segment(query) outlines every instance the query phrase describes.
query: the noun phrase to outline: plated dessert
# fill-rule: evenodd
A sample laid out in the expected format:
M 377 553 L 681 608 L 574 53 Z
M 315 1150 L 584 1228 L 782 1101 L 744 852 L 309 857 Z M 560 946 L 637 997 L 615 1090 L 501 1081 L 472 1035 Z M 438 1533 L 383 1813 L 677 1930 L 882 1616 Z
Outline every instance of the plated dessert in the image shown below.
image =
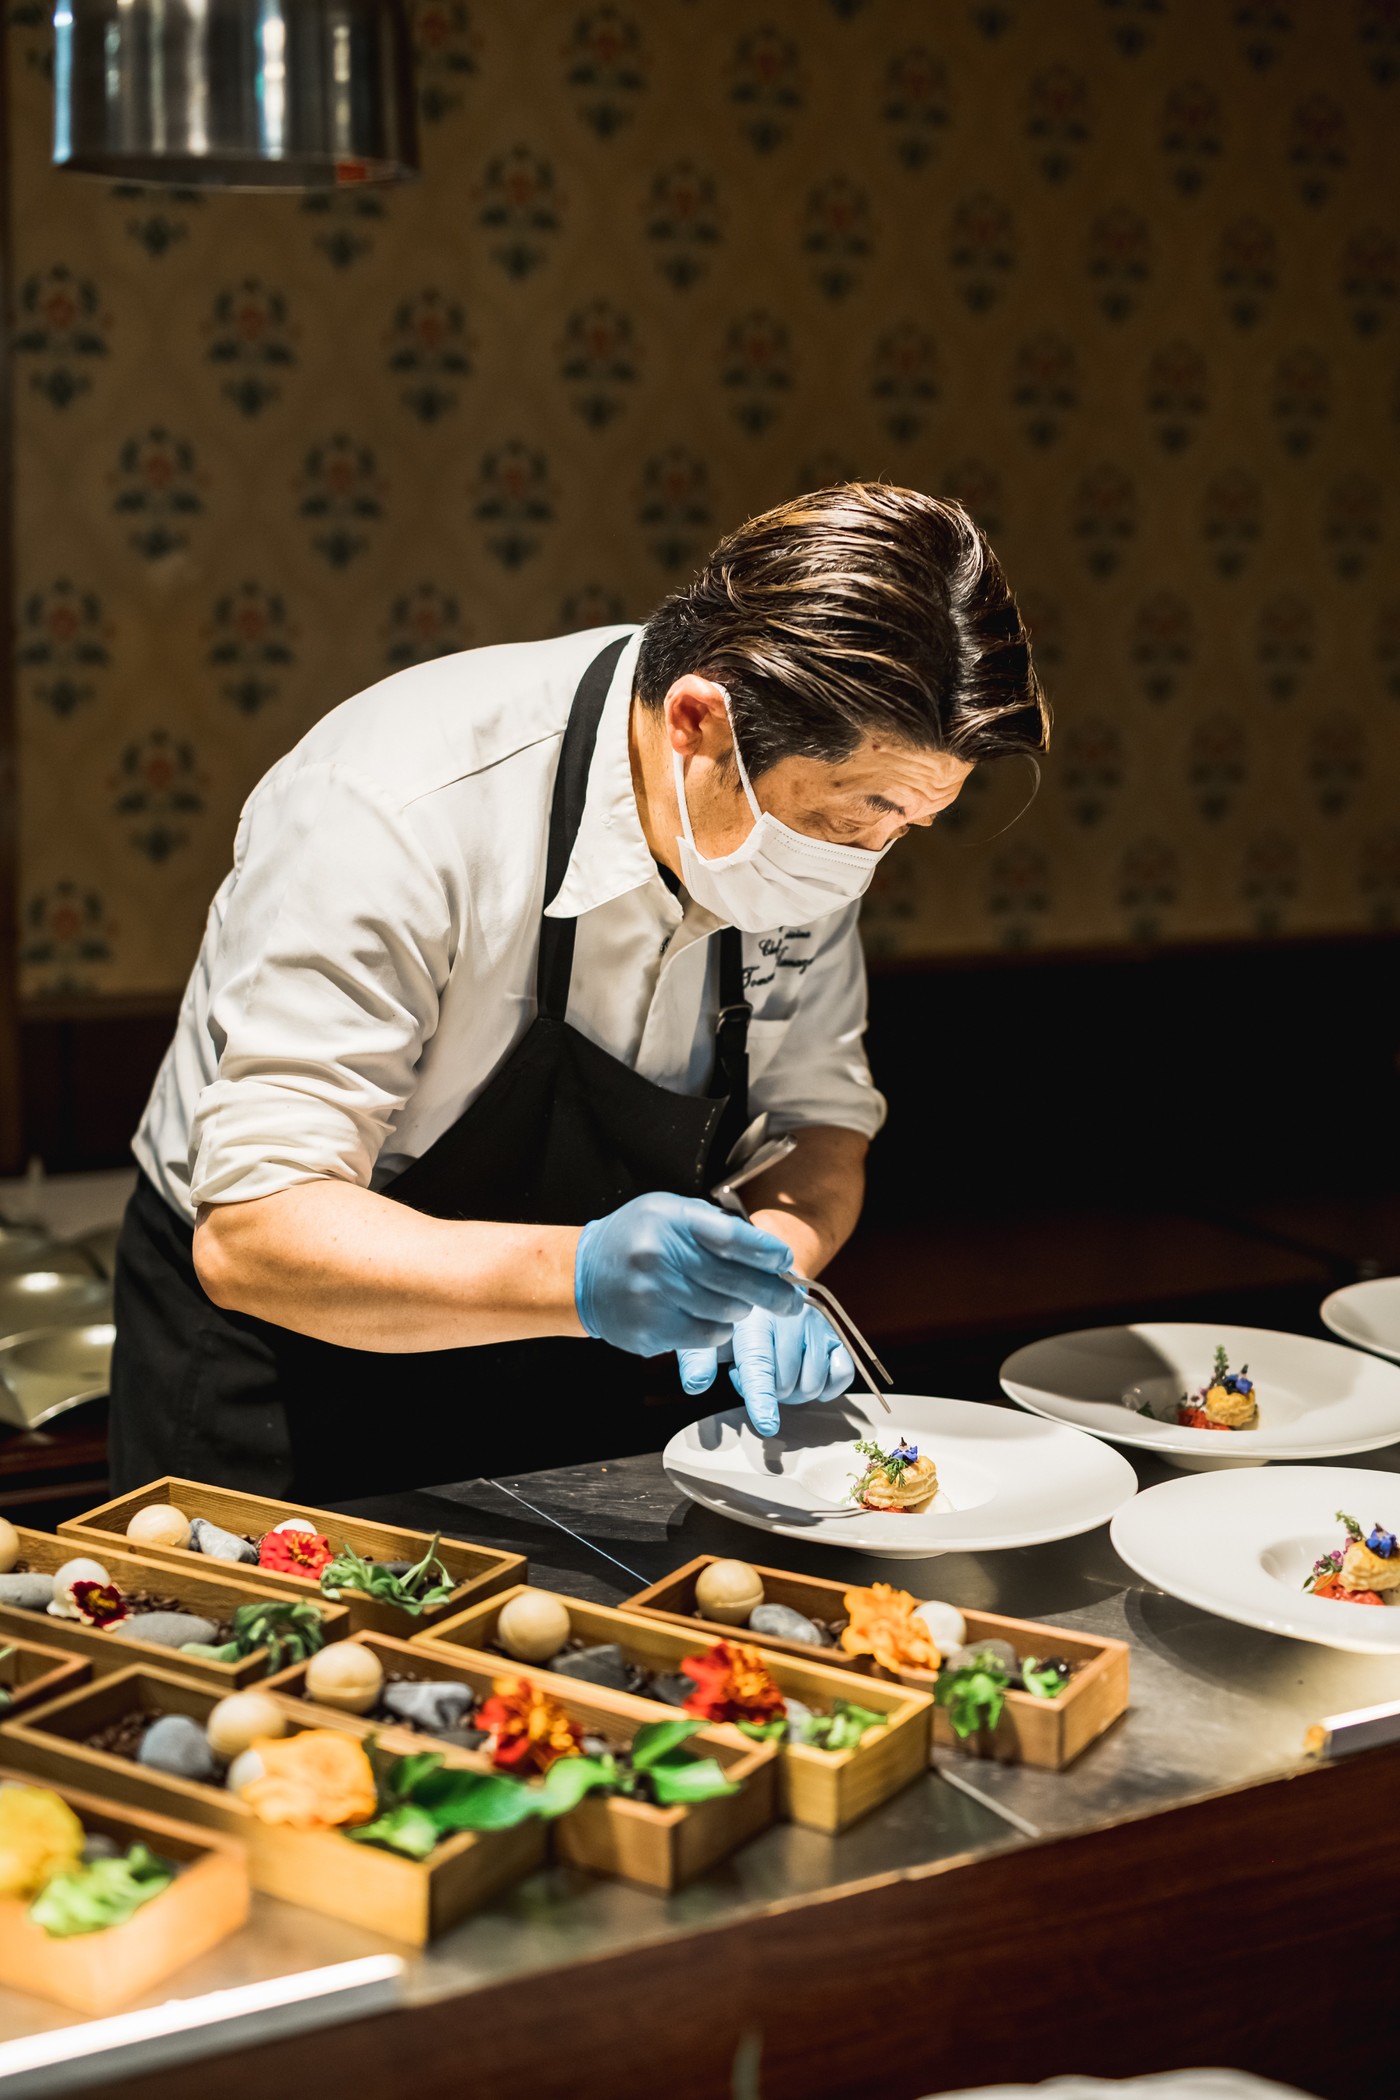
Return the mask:
M 1318 1559 L 1302 1587 L 1316 1597 L 1370 1606 L 1379 1606 L 1400 1601 L 1400 1548 L 1396 1535 L 1377 1522 L 1367 1534 L 1356 1519 L 1339 1510 L 1336 1514 L 1346 1533 L 1342 1544 Z
M 1153 1420 L 1167 1420 L 1182 1428 L 1230 1432 L 1256 1429 L 1259 1424 L 1259 1409 L 1254 1381 L 1248 1376 L 1248 1364 L 1243 1364 L 1238 1372 L 1230 1371 L 1227 1349 L 1216 1346 L 1212 1377 L 1195 1391 L 1183 1394 L 1167 1413 L 1159 1412 L 1151 1400 L 1131 1388 L 1123 1395 L 1124 1406 Z
M 872 1511 L 911 1513 L 926 1509 L 937 1495 L 939 1484 L 935 1462 L 901 1435 L 894 1449 L 886 1452 L 880 1444 L 867 1440 L 856 1441 L 855 1450 L 866 1462 L 863 1470 L 853 1482 L 848 1499 Z

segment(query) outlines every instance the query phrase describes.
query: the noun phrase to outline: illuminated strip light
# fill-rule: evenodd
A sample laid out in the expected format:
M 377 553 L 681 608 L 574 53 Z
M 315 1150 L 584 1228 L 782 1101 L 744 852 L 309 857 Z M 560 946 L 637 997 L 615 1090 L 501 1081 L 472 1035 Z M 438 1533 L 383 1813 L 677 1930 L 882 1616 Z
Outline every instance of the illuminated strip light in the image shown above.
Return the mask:
M 6 2100 L 44 2100 L 76 2089 L 73 2069 L 82 2064 L 83 2089 L 94 2078 L 130 2078 L 213 2054 L 222 2049 L 247 2046 L 389 2008 L 399 2002 L 404 1963 L 398 1956 L 373 1956 L 204 1994 L 0 2044 L 0 2073 Z M 121 2062 L 118 2052 L 137 2051 L 135 2063 Z

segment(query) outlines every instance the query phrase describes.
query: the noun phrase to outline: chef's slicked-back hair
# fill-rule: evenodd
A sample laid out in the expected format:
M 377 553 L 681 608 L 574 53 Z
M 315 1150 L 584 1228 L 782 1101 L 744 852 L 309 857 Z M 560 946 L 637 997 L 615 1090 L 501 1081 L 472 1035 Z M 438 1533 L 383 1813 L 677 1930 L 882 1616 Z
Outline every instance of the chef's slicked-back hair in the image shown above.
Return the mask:
M 791 755 L 839 762 L 872 734 L 974 763 L 1012 753 L 1038 754 L 1049 744 L 1050 716 L 1015 599 L 987 539 L 958 503 L 881 483 L 849 483 L 815 491 L 753 518 L 723 539 L 692 582 L 665 600 L 645 625 L 635 683 L 643 704 L 659 709 L 676 679 L 693 672 L 728 689 L 739 748 L 752 775 Z

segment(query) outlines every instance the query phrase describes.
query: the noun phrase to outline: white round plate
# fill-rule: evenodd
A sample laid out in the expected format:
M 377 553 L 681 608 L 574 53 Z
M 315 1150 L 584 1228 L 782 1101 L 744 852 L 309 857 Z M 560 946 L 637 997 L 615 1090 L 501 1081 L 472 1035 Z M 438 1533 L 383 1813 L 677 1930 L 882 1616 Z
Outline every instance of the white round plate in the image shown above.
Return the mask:
M 1126 1459 L 1081 1434 L 1001 1408 L 948 1398 L 891 1394 L 888 1416 L 870 1396 L 850 1393 L 835 1403 L 787 1408 L 777 1436 L 756 1436 L 741 1408 L 717 1414 L 681 1429 L 664 1449 L 663 1462 L 671 1483 L 704 1508 L 762 1530 L 898 1559 L 1026 1546 L 1078 1534 L 1103 1524 L 1136 1490 L 1136 1476 Z M 857 1440 L 872 1440 L 891 1450 L 902 1436 L 935 1459 L 941 1488 L 930 1509 L 916 1513 L 853 1512 L 846 1496 L 865 1463 L 853 1448 Z
M 1001 1369 L 1002 1389 L 1023 1408 L 1120 1444 L 1149 1450 L 1189 1470 L 1237 1469 L 1273 1459 L 1303 1461 L 1361 1453 L 1400 1441 L 1400 1368 L 1321 1339 L 1255 1328 L 1185 1323 L 1144 1323 L 1071 1332 L 1030 1345 L 1008 1357 Z M 1232 1432 L 1186 1428 L 1136 1412 L 1129 1402 L 1139 1395 L 1160 1413 L 1209 1382 L 1216 1347 L 1224 1347 L 1233 1370 L 1246 1365 L 1258 1391 L 1259 1427 Z
M 1320 1315 L 1325 1325 L 1343 1340 L 1357 1347 L 1394 1360 L 1400 1360 L 1400 1277 L 1386 1277 L 1354 1283 L 1331 1294 L 1322 1303 Z
M 1368 1529 L 1377 1520 L 1390 1530 L 1400 1526 L 1400 1475 L 1368 1469 L 1300 1466 L 1277 1470 L 1217 1473 L 1168 1481 L 1143 1491 L 1112 1520 L 1111 1540 L 1120 1557 L 1142 1578 L 1187 1603 L 1238 1623 L 1355 1653 L 1400 1655 L 1400 1605 L 1366 1606 L 1315 1597 L 1301 1587 L 1316 1560 L 1343 1542 L 1344 1532 L 1334 1513 L 1343 1509 Z

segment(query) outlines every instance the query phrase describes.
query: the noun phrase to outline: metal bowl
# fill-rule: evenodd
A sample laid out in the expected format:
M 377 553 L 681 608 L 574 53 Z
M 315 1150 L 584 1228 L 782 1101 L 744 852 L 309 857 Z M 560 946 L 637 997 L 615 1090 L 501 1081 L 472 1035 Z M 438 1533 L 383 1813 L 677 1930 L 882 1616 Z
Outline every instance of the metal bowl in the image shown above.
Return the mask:
M 32 1269 L 91 1276 L 99 1265 L 81 1244 L 60 1242 L 43 1228 L 38 1226 L 0 1225 L 0 1279 Z
M 112 1283 L 87 1271 L 44 1267 L 0 1276 L 0 1336 L 25 1333 L 39 1326 L 74 1325 L 112 1317 Z
M 63 1412 L 107 1393 L 115 1329 L 110 1320 L 77 1324 L 42 1326 L 0 1339 L 0 1420 L 22 1430 L 37 1428 Z

